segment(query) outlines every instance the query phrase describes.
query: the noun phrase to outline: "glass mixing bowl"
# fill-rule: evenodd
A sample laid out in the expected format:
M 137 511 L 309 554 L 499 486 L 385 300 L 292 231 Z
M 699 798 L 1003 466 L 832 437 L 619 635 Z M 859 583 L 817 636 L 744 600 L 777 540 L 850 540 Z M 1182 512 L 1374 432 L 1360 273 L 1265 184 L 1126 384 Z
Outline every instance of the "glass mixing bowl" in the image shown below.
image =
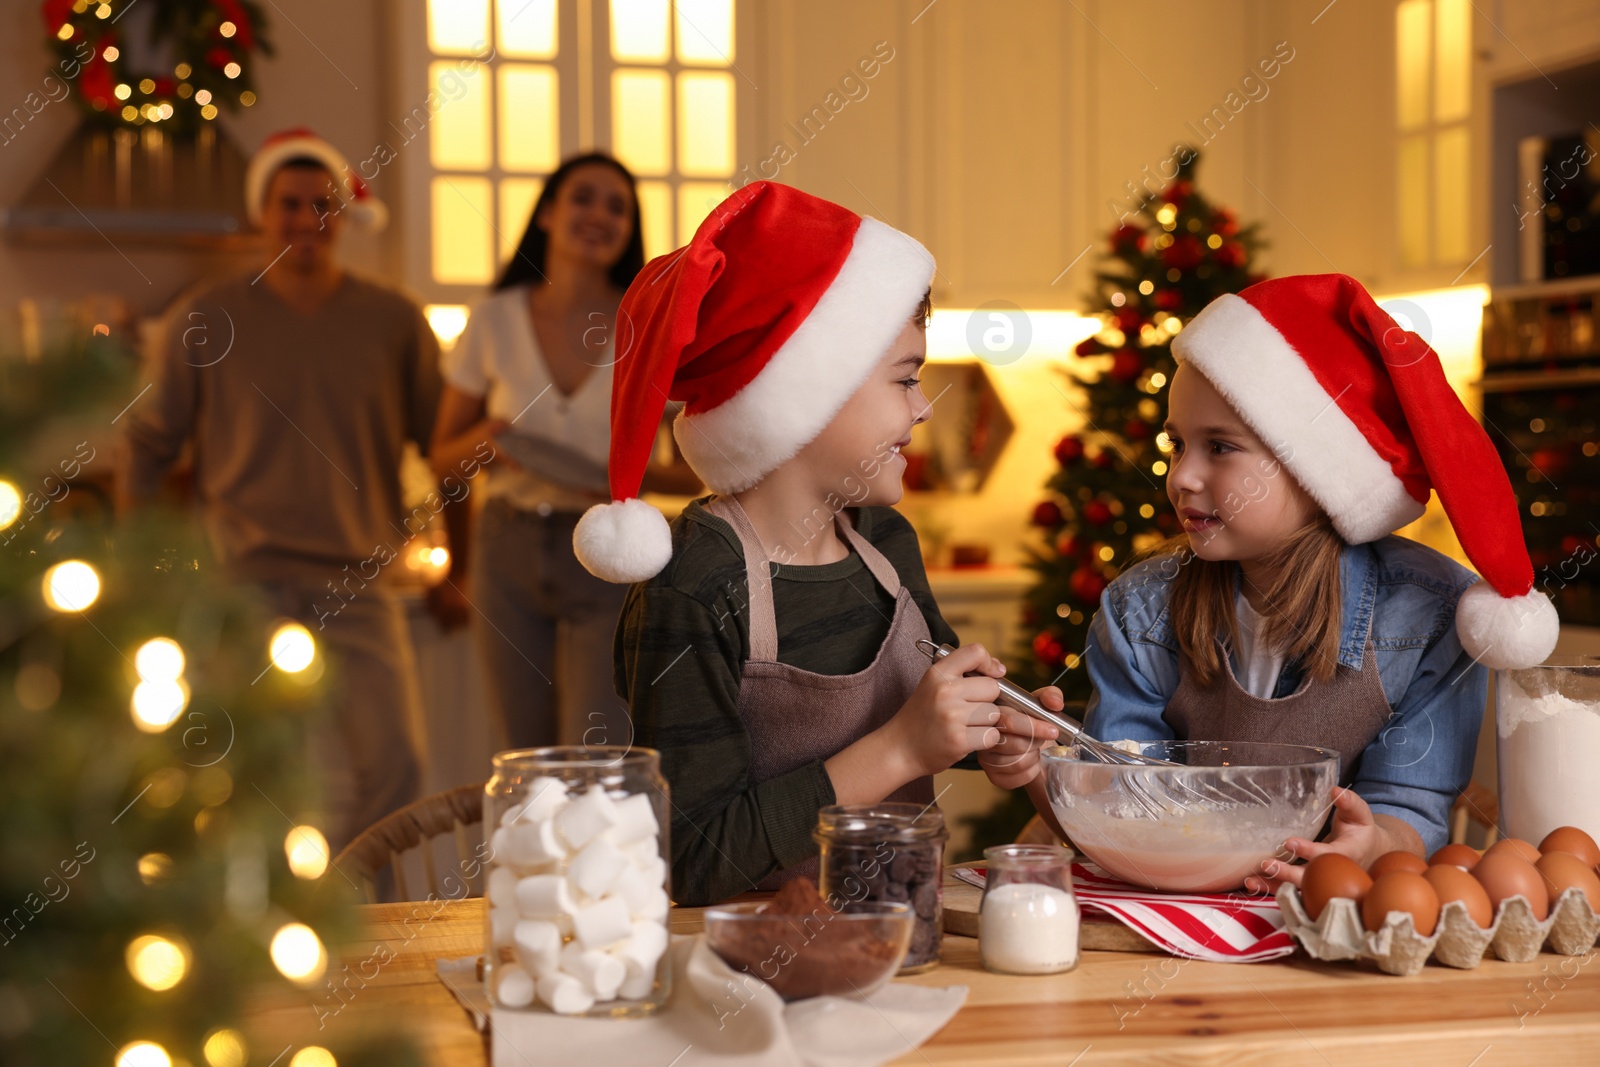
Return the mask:
M 1237 890 L 1264 860 L 1279 854 L 1286 837 L 1315 839 L 1330 812 L 1340 764 L 1339 754 L 1331 749 L 1267 743 L 1207 741 L 1119 742 L 1117 746 L 1181 765 L 1175 767 L 1108 764 L 1080 758 L 1077 745 L 1054 746 L 1041 752 L 1051 807 L 1075 847 L 1110 874 L 1136 884 L 1160 890 L 1199 892 Z

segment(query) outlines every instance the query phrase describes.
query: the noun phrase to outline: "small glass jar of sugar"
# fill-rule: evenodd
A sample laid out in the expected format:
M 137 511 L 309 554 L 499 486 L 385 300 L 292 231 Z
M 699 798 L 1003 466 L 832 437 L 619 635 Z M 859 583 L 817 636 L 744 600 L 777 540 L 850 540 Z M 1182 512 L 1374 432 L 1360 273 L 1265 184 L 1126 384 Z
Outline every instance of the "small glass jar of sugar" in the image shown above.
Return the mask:
M 1600 835 L 1600 791 L 1595 782 L 1595 772 L 1600 763 L 1600 656 L 1562 656 L 1531 668 L 1496 671 L 1496 709 L 1499 800 L 1499 829 L 1502 834 L 1537 843 L 1552 830 L 1562 826 L 1575 826 L 1594 836 Z
M 987 877 L 980 907 L 979 954 L 984 967 L 993 972 L 1022 975 L 1050 974 L 1071 970 L 1079 959 L 1079 910 L 1072 887 L 1070 868 L 1073 852 L 1063 846 L 1014 844 L 986 848 Z
M 668 912 L 670 907 L 669 801 L 656 750 L 639 748 L 571 746 L 508 751 L 496 755 L 484 802 L 486 928 L 485 981 L 496 1010 L 547 1010 L 562 1014 L 631 1017 L 652 1013 L 667 1001 L 670 991 Z

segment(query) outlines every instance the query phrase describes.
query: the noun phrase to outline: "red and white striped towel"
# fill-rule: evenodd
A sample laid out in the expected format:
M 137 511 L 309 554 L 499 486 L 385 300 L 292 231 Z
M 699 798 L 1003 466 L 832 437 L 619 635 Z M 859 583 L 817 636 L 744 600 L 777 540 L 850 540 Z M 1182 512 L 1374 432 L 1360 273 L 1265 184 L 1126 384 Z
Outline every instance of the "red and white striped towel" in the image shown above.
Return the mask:
M 1296 949 L 1275 899 L 1238 893 L 1209 893 L 1189 894 L 1155 891 L 1123 882 L 1090 863 L 1072 864 L 1074 890 L 1081 908 L 1103 912 L 1176 956 L 1215 962 L 1258 962 L 1290 955 Z M 986 867 L 957 868 L 955 877 L 980 887 L 985 884 Z

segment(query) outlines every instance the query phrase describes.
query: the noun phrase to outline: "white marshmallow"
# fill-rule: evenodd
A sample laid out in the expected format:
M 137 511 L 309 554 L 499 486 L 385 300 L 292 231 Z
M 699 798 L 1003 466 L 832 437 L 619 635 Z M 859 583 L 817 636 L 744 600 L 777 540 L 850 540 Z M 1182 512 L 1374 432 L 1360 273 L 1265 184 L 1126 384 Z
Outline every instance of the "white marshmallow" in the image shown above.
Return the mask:
M 632 915 L 647 906 L 649 893 L 653 889 L 645 873 L 634 867 L 628 866 L 620 873 L 613 885 L 613 892 L 624 899 Z
M 589 1010 L 595 1002 L 594 994 L 579 979 L 559 971 L 542 978 L 538 983 L 538 995 L 540 1000 L 553 1011 L 560 1014 L 581 1014 Z
M 669 936 L 664 924 L 657 921 L 637 921 L 632 924 L 630 938 L 609 951 L 611 955 L 623 963 L 627 975 L 619 991 L 620 997 L 636 999 L 647 994 L 653 983 L 658 962 L 668 946 Z M 628 992 L 641 989 L 643 992 Z
M 558 863 L 566 857 L 567 852 L 551 821 L 519 822 L 510 827 L 497 830 L 495 836 L 505 835 L 505 853 L 496 852 L 497 856 L 504 855 L 504 861 L 513 865 L 529 868 L 542 868 Z
M 541 977 L 558 969 L 562 944 L 562 935 L 556 923 L 542 920 L 521 920 L 514 925 L 513 938 L 517 958 L 522 967 L 536 977 Z
M 604 949 L 630 935 L 632 927 L 630 913 L 625 901 L 617 896 L 608 896 L 598 902 L 578 910 L 572 919 L 574 933 L 585 949 Z
M 581 849 L 597 836 L 614 826 L 617 819 L 616 804 L 603 788 L 595 786 L 579 798 L 564 805 L 554 814 L 553 820 L 567 846 L 574 850 Z
M 645 876 L 645 882 L 654 887 L 664 887 L 668 872 L 667 863 L 658 854 L 645 862 L 638 865 Z
M 670 900 L 665 890 L 660 888 L 651 888 L 643 894 L 643 899 L 637 908 L 630 907 L 630 917 L 637 920 L 661 923 L 665 921 L 670 911 Z
M 571 917 L 579 910 L 565 877 L 559 874 L 538 874 L 525 877 L 517 882 L 515 891 L 516 909 L 523 918 L 557 920 L 562 917 Z
M 648 838 L 629 843 L 622 849 L 635 866 L 646 866 L 660 859 L 660 846 L 658 838 Z
M 618 997 L 622 999 L 633 1000 L 643 999 L 649 996 L 653 990 L 655 981 L 654 971 L 650 970 L 626 978 L 619 988 Z
M 522 799 L 508 808 L 502 817 L 502 825 L 509 825 L 515 822 L 542 822 L 551 819 L 561 807 L 567 803 L 566 783 L 553 777 L 539 777 L 530 782 Z
M 607 953 L 593 950 L 585 950 L 575 941 L 564 946 L 560 954 L 560 970 L 579 979 L 598 1001 L 609 1001 L 615 999 L 619 988 L 626 977 L 626 966 L 621 960 Z
M 487 875 L 485 894 L 491 908 L 514 909 L 516 905 L 516 893 L 517 877 L 515 873 L 506 868 L 498 866 Z
M 518 920 L 518 916 L 514 907 L 496 906 L 491 905 L 488 910 L 491 944 L 496 948 L 512 946 L 514 930 Z
M 632 794 L 614 804 L 617 822 L 606 834 L 617 845 L 625 845 L 645 839 L 654 839 L 659 833 L 659 824 L 656 818 L 651 798 L 647 793 Z
M 611 891 L 619 876 L 630 866 L 626 857 L 616 846 L 602 836 L 594 839 L 572 858 L 567 873 L 572 884 L 589 898 L 599 899 Z
M 515 964 L 500 964 L 495 967 L 496 989 L 496 998 L 500 1004 L 513 1008 L 524 1008 L 531 1004 L 535 995 L 535 983 L 528 973 Z

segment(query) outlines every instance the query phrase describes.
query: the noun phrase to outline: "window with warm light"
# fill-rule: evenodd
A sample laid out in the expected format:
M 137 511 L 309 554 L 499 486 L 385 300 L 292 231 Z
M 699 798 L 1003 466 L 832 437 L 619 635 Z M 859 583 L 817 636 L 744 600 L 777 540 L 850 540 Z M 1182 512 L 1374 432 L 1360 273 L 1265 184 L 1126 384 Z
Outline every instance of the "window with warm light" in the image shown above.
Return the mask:
M 737 139 L 736 0 L 425 0 L 427 88 L 439 105 L 432 115 L 401 123 L 409 130 L 427 123 L 426 190 L 416 189 L 429 223 L 425 258 L 411 275 L 430 296 L 435 327 L 457 328 L 460 307 L 490 282 L 516 246 L 545 179 L 566 155 L 597 148 L 616 154 L 638 177 L 646 256 L 660 255 L 687 241 L 698 225 L 731 190 Z
M 1410 268 L 1459 264 L 1471 259 L 1469 215 L 1469 120 L 1471 99 L 1471 0 L 1400 0 L 1396 8 L 1397 232 L 1401 265 Z

